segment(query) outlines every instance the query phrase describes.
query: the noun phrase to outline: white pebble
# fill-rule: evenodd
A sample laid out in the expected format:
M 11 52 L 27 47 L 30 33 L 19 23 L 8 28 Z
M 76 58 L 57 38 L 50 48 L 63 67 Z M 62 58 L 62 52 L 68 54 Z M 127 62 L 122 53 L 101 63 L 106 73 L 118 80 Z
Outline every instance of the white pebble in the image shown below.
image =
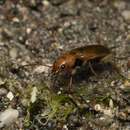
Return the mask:
M 17 110 L 10 108 L 6 110 L 5 111 L 0 113 L 0 128 L 4 127 L 4 125 L 8 125 L 15 121 L 18 117 L 19 116 L 19 112 Z
M 7 94 L 7 98 L 11 101 L 14 97 L 13 93 L 11 92 L 10 92 Z
M 63 129 L 68 130 L 68 128 L 66 124 L 65 126 L 64 124 Z
M 50 5 L 49 1 L 45 0 L 43 0 L 42 3 L 44 6 L 49 6 Z
M 96 111 L 100 111 L 101 109 L 101 105 L 100 104 L 96 104 L 94 107 Z
M 35 68 L 34 72 L 39 73 L 44 73 L 42 72 L 48 73 L 49 69 L 48 71 L 49 67 L 40 65 L 41 66 L 36 67 L 36 70 Z
M 113 117 L 115 112 L 114 110 L 110 109 L 102 109 L 102 111 L 101 112 L 106 115 L 110 117 Z
M 114 108 L 113 100 L 111 99 L 110 98 L 109 104 L 110 108 Z
M 26 29 L 27 34 L 30 34 L 32 30 L 31 28 L 27 28 L 27 31 Z
M 21 21 L 16 17 L 15 17 L 11 20 L 14 22 L 19 23 Z
M 31 94 L 31 101 L 33 104 L 36 100 L 37 93 L 37 89 L 38 88 L 34 87 Z
M 130 20 L 130 10 L 126 10 L 122 12 L 122 16 L 123 16 L 125 20 Z

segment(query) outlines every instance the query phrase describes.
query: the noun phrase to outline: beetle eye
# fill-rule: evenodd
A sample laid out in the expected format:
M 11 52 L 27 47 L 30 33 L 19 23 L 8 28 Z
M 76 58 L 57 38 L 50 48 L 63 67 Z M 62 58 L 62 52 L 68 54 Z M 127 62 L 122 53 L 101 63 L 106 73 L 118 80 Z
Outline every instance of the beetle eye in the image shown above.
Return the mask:
M 65 65 L 63 63 L 61 66 L 62 71 L 65 67 Z

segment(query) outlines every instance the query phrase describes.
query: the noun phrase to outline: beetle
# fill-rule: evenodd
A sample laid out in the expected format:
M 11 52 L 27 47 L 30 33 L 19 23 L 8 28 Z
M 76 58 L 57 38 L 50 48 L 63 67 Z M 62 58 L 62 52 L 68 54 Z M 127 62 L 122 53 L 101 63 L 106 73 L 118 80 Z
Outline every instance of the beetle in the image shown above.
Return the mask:
M 91 65 L 91 62 L 89 61 L 93 60 L 98 59 L 100 63 L 101 62 L 108 58 L 109 57 L 111 57 L 114 53 L 111 51 L 112 50 L 102 45 L 89 45 L 85 46 L 73 49 L 70 52 L 62 54 L 58 58 L 54 63 L 52 67 L 52 74 L 57 76 L 60 74 L 58 73 L 64 72 L 68 72 L 71 68 L 72 70 L 70 79 L 69 88 L 70 90 L 72 83 L 72 78 L 73 76 L 79 68 L 84 66 L 88 63 L 90 64 L 88 64 L 92 72 L 97 76 Z

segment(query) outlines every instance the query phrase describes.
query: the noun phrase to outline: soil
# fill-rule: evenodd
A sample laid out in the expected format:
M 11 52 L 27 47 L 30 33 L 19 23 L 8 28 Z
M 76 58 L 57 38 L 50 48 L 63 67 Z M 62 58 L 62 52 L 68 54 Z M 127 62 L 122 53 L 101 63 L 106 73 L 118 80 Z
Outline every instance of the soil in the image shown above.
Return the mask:
M 130 79 L 130 58 L 129 60 L 130 52 L 130 14 L 125 12 L 130 11 L 130 1 L 112 0 L 31 0 L 27 1 L 17 0 L 9 1 L 11 0 L 1 0 L 0 3 L 0 78 L 0 89 L 5 90 L 3 95 L 0 91 L 0 110 L 1 112 L 10 107 L 19 111 L 19 116 L 16 123 L 15 121 L 11 124 L 7 124 L 2 128 L 3 130 L 7 129 L 12 130 L 16 129 L 31 130 L 35 129 L 42 130 L 100 130 L 130 130 L 130 81 L 127 79 Z M 60 108 L 64 110 L 68 104 L 74 108 L 71 111 L 64 120 L 60 120 L 54 116 L 45 124 L 42 115 L 44 111 L 49 109 L 47 106 L 45 97 L 40 96 L 34 104 L 39 107 L 32 109 L 29 107 L 34 103 L 30 103 L 27 107 L 23 100 L 28 98 L 28 92 L 30 95 L 30 90 L 26 92 L 24 91 L 30 88 L 36 87 L 41 84 L 46 86 L 48 88 L 47 92 L 52 93 L 51 82 L 50 77 L 46 75 L 51 69 L 43 65 L 53 65 L 54 61 L 63 53 L 67 52 L 74 48 L 89 45 L 94 45 L 96 44 L 101 44 L 109 48 L 113 48 L 112 50 L 115 54 L 116 57 L 127 57 L 121 60 L 115 59 L 114 64 L 118 69 L 120 73 L 112 69 L 113 67 L 109 64 L 105 64 L 97 65 L 95 68 L 98 77 L 92 74 L 89 69 L 82 68 L 77 72 L 73 78 L 73 82 L 72 86 L 75 92 L 71 93 L 66 92 L 70 72 L 59 75 L 56 82 L 56 87 L 54 93 L 59 96 L 65 95 L 69 96 L 61 104 Z M 8 92 L 12 92 L 14 96 L 13 100 L 10 101 L 7 96 Z M 37 64 L 43 64 L 42 69 L 37 65 L 21 67 L 27 64 Z M 25 121 L 29 108 L 30 117 L 25 124 Z M 46 91 L 42 90 L 40 95 L 44 95 Z M 119 73 L 122 75 L 126 77 L 126 78 L 120 76 Z

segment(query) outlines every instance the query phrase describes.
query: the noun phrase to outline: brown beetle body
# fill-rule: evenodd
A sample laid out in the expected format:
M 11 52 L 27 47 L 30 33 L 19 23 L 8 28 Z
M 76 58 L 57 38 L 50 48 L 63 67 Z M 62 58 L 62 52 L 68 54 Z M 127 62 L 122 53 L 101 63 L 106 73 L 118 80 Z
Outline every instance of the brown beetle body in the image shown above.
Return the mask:
M 110 53 L 111 55 L 111 51 L 107 48 L 101 45 L 91 45 L 82 47 L 79 48 L 73 49 L 68 53 L 63 54 L 57 59 L 53 65 L 53 71 L 57 73 L 64 71 L 68 71 L 70 69 L 74 67 L 76 67 L 76 60 L 80 60 L 84 63 L 83 64 L 87 63 L 88 60 L 90 60 L 98 58 L 102 58 L 109 55 Z
M 105 58 L 111 56 L 109 55 L 114 54 L 111 51 L 111 50 L 104 46 L 100 45 L 90 45 L 82 47 L 81 47 L 74 49 L 73 49 L 68 53 L 63 54 L 54 62 L 53 66 L 52 71 L 54 75 L 58 75 L 61 72 L 68 72 L 71 68 L 72 70 L 70 82 L 70 86 L 69 84 L 70 88 L 72 84 L 72 77 L 76 72 L 79 67 L 86 65 L 86 63 L 90 61 L 90 60 L 97 59 L 101 59 L 101 60 Z M 90 63 L 89 66 L 92 72 L 96 75 L 96 74 L 93 69 Z

